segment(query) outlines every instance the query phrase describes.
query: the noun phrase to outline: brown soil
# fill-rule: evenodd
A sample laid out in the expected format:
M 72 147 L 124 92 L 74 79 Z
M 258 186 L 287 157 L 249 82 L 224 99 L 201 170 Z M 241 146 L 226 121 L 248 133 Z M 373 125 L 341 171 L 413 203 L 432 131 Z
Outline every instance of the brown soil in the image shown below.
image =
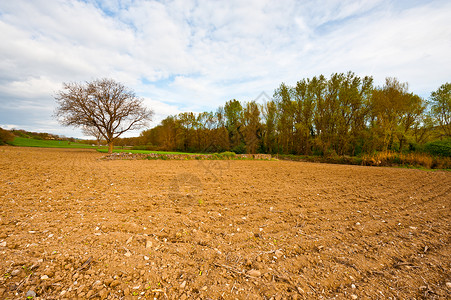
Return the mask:
M 44 149 L 1 147 L 0 152 L 0 299 L 25 299 L 28 293 L 42 299 L 81 298 L 120 299 L 124 298 L 215 299 L 391 299 L 451 298 L 451 251 L 450 247 L 451 201 L 451 173 L 403 169 L 319 164 L 281 161 L 183 161 L 101 160 L 102 154 L 90 150 Z

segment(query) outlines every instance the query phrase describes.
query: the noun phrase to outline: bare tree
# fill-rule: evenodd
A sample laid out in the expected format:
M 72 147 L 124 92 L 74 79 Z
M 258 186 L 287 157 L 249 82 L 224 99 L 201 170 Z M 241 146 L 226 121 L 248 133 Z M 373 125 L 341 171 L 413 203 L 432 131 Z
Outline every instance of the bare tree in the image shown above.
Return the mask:
M 83 126 L 82 129 L 83 134 L 87 136 L 91 136 L 95 138 L 97 143 L 97 146 L 100 146 L 101 138 L 102 140 L 102 133 L 95 127 L 93 127 Z
M 108 144 L 108 153 L 112 153 L 114 140 L 127 131 L 142 128 L 150 121 L 153 115 L 153 111 L 143 106 L 143 99 L 137 97 L 133 91 L 128 89 L 123 85 L 111 79 L 99 79 L 84 84 L 78 83 L 64 83 L 63 89 L 55 95 L 58 106 L 55 112 L 55 116 L 62 125 L 69 126 L 95 128 L 102 136 Z

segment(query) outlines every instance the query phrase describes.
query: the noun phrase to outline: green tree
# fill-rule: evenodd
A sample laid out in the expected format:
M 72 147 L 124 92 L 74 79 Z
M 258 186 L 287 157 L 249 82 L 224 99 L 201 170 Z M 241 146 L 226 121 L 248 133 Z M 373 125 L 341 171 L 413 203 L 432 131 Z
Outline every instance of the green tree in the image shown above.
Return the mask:
M 278 137 L 278 143 L 281 148 L 282 153 L 288 154 L 293 152 L 293 144 L 294 136 L 293 138 L 294 126 L 294 104 L 292 100 L 292 88 L 288 87 L 285 83 L 283 83 L 275 90 L 274 97 L 278 110 L 278 118 L 277 129 L 279 134 Z
M 340 87 L 338 96 L 339 98 L 338 109 L 338 113 L 336 117 L 337 128 L 335 140 L 336 145 L 335 146 L 337 153 L 341 155 L 348 154 L 355 155 L 356 148 L 364 133 L 368 114 L 368 106 L 371 96 L 373 79 L 370 77 L 365 77 L 362 79 L 349 71 L 346 75 L 342 74 Z
M 177 118 L 173 116 L 168 116 L 168 117 L 161 121 L 161 129 L 159 137 L 159 143 L 163 149 L 169 151 L 173 151 L 177 149 L 177 138 L 179 126 Z
M 385 86 L 374 89 L 371 101 L 371 107 L 373 115 L 373 128 L 379 136 L 381 145 L 380 150 L 392 150 L 395 139 L 399 140 L 399 151 L 402 151 L 406 142 L 407 134 L 418 118 L 423 112 L 425 108 L 424 100 L 417 96 L 408 92 L 408 84 L 399 82 L 397 78 L 386 78 Z
M 277 107 L 275 102 L 271 100 L 267 102 L 263 105 L 263 110 L 262 110 L 264 122 L 263 129 L 263 138 L 264 148 L 266 153 L 275 153 L 277 149 L 276 141 L 277 137 L 276 132 L 276 127 L 278 115 L 277 114 Z
M 243 109 L 241 103 L 234 99 L 225 103 L 224 110 L 224 115 L 226 120 L 225 124 L 228 132 L 232 150 L 240 148 L 241 144 L 244 144 L 243 138 L 241 130 L 242 130 Z
M 304 154 L 311 155 L 311 147 L 313 135 L 313 119 L 315 107 L 314 97 L 312 93 L 312 90 L 309 85 L 310 82 L 309 79 L 304 79 L 297 82 L 296 86 L 294 90 L 294 97 L 295 101 L 294 108 L 295 128 L 296 150 L 296 154 Z
M 326 79 L 323 75 L 317 76 L 319 77 L 314 77 L 310 80 L 309 85 L 310 93 L 312 94 L 315 105 L 313 124 L 315 139 L 314 138 L 315 147 L 321 151 L 319 152 L 325 153 L 327 146 L 324 141 L 325 139 L 324 137 L 327 133 L 327 126 L 328 120 L 327 105 L 325 101 L 325 98 L 327 90 L 327 83 Z
M 432 92 L 430 97 L 431 111 L 433 116 L 443 132 L 443 135 L 447 137 L 451 137 L 451 83 L 446 83 L 442 85 L 436 90 Z
M 247 102 L 243 112 L 244 134 L 244 138 L 246 146 L 247 153 L 256 153 L 260 143 L 261 127 L 260 114 L 260 110 L 259 105 L 254 101 L 250 101 L 252 102 Z

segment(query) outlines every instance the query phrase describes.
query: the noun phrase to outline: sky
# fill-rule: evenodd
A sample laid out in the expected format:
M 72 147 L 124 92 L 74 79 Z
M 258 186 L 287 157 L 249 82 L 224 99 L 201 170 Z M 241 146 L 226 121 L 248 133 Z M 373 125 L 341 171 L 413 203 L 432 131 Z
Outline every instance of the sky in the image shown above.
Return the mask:
M 451 1 L 385 0 L 357 1 L 338 0 L 308 1 L 282 0 L 278 1 L 254 0 L 201 1 L 189 0 L 161 1 L 139 0 L 0 0 L 0 127 L 50 133 L 72 137 L 84 137 L 78 128 L 61 126 L 53 116 L 57 106 L 54 97 L 65 82 L 85 82 L 101 78 L 112 78 L 133 90 L 155 114 L 148 128 L 155 126 L 167 116 L 187 111 L 214 111 L 231 99 L 264 101 L 262 93 L 271 97 L 281 82 L 294 86 L 297 81 L 322 74 L 328 77 L 332 74 L 351 71 L 360 76 L 373 76 L 376 86 L 382 86 L 386 77 L 396 77 L 402 82 L 408 82 L 410 91 L 426 99 L 441 85 L 451 81 Z M 125 136 L 138 136 L 141 130 L 128 132 Z

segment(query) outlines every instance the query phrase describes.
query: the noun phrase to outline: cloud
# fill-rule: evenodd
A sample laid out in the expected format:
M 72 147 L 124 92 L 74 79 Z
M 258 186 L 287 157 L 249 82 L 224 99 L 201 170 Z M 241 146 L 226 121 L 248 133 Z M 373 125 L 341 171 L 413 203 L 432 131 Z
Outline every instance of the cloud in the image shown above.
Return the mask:
M 354 71 L 360 76 L 373 75 L 377 84 L 382 84 L 386 76 L 396 76 L 401 81 L 408 81 L 412 91 L 425 97 L 450 78 L 451 29 L 448 19 L 451 12 L 451 5 L 446 1 L 405 2 L 385 0 L 365 1 L 346 0 L 304 1 L 289 0 L 280 2 L 259 0 L 247 1 L 210 1 L 176 0 L 168 2 L 136 0 L 123 1 L 83 0 L 39 0 L 33 1 L 17 0 L 0 2 L 0 103 L 0 123 L 16 124 L 22 127 L 43 127 L 36 121 L 40 117 L 26 118 L 27 111 L 37 108 L 41 109 L 41 119 L 54 131 L 69 132 L 52 120 L 51 113 L 56 105 L 51 95 L 61 87 L 62 82 L 85 81 L 103 77 L 114 78 L 135 90 L 156 112 L 155 121 L 182 111 L 214 110 L 229 99 L 252 100 L 264 91 L 270 96 L 281 81 L 293 85 L 297 80 L 321 74 L 328 76 L 332 73 Z

